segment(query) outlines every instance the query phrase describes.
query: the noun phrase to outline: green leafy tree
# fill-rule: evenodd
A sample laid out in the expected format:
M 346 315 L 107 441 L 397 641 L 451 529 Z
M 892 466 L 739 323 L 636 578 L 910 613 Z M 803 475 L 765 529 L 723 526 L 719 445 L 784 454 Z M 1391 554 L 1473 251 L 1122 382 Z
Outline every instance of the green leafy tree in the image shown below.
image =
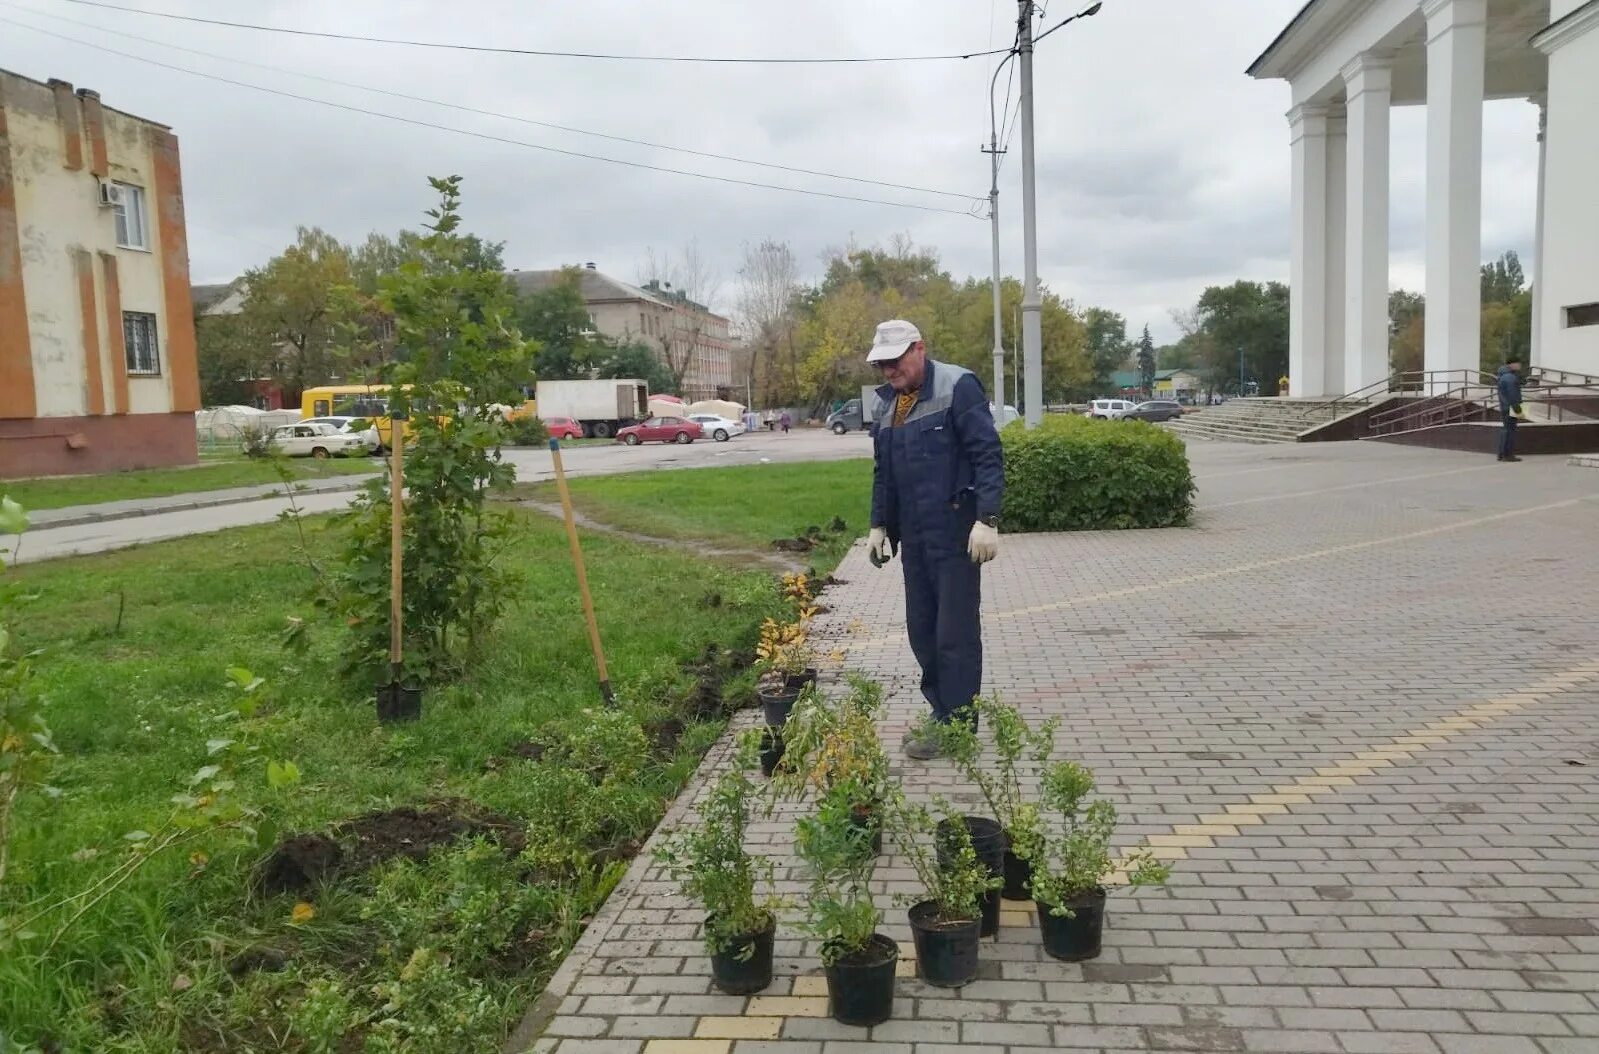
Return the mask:
M 1226 286 L 1210 286 L 1202 293 L 1195 311 L 1195 331 L 1205 335 L 1206 372 L 1214 385 L 1237 390 L 1241 363 L 1244 380 L 1254 380 L 1269 389 L 1287 370 L 1289 291 L 1286 285 L 1278 282 L 1261 283 L 1242 280 Z
M 1485 304 L 1508 303 L 1525 288 L 1525 275 L 1517 253 L 1512 250 L 1505 253 L 1497 260 L 1481 265 L 1481 300 Z
M 1148 326 L 1146 325 L 1139 343 L 1136 359 L 1141 376 L 1143 389 L 1147 393 L 1152 392 L 1154 383 L 1157 365 L 1157 358 L 1154 344 Z
M 1082 313 L 1086 342 L 1086 348 L 1092 371 L 1092 386 L 1096 391 L 1109 391 L 1112 374 L 1125 366 L 1132 352 L 1132 347 L 1127 338 L 1125 317 L 1117 313 L 1102 308 L 1088 307 Z
M 594 362 L 594 370 L 600 378 L 626 378 L 644 380 L 652 393 L 669 391 L 672 383 L 671 375 L 659 358 L 650 348 L 638 343 L 626 343 L 619 346 L 606 345 Z
M 340 374 L 348 346 L 341 338 L 341 325 L 351 319 L 351 300 L 340 291 L 353 287 L 352 257 L 349 249 L 322 229 L 300 227 L 294 244 L 262 267 L 248 271 L 243 278 L 246 290 L 239 326 L 249 339 L 268 342 L 271 352 L 261 352 L 271 367 L 268 375 L 282 387 L 287 403 L 298 404 L 303 389 L 327 383 Z
M 242 314 L 203 315 L 196 318 L 197 356 L 203 403 L 208 406 L 249 404 L 254 393 L 253 380 L 274 377 L 282 373 L 282 367 L 275 361 L 278 345 L 272 334 L 261 329 L 255 317 Z
M 499 456 L 508 429 L 496 406 L 517 401 L 519 388 L 530 374 L 537 346 L 523 339 L 516 327 L 514 290 L 502 271 L 478 268 L 471 242 L 459 234 L 460 176 L 429 180 L 441 199 L 411 258 L 379 280 L 378 296 L 384 310 L 394 319 L 398 360 L 385 366 L 383 378 L 394 385 L 390 411 L 410 418 L 406 468 L 404 594 L 407 661 L 428 677 L 453 672 L 497 618 L 509 593 L 510 577 L 496 559 L 512 537 L 512 515 L 489 507 L 489 495 L 510 486 L 514 471 Z M 347 669 L 370 671 L 383 659 L 388 635 L 389 497 L 378 480 L 355 502 L 343 563 L 321 598 L 352 630 L 356 645 L 344 652 Z
M 516 308 L 517 323 L 523 335 L 538 342 L 541 347 L 535 361 L 536 376 L 545 380 L 584 378 L 609 349 L 593 329 L 586 302 L 581 289 L 581 270 L 571 267 L 563 269 L 551 286 L 518 296 Z

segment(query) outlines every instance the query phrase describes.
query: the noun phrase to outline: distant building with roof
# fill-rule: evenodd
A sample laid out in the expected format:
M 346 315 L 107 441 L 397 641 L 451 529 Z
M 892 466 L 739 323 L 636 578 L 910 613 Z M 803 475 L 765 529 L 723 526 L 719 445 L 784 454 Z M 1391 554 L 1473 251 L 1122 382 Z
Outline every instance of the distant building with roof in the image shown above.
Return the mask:
M 1151 398 L 1178 399 L 1195 396 L 1202 388 L 1201 378 L 1195 371 L 1184 369 L 1168 369 L 1155 371 Z M 1143 377 L 1140 371 L 1134 370 L 1114 371 L 1111 377 L 1111 384 L 1117 393 L 1122 395 L 1139 394 L 1143 392 Z
M 81 473 L 193 463 L 198 459 L 194 415 L 199 406 L 199 384 L 178 142 L 168 126 L 104 106 L 98 93 L 60 80 L 41 81 L 0 69 L 0 477 Z
M 603 274 L 591 263 L 575 269 L 579 276 L 579 287 L 596 332 L 617 343 L 638 343 L 652 350 L 674 374 L 682 366 L 682 391 L 674 393 L 689 401 L 727 397 L 733 382 L 732 322 L 666 285 L 655 281 L 639 287 Z M 524 295 L 549 289 L 561 279 L 563 269 L 511 272 L 519 293 Z

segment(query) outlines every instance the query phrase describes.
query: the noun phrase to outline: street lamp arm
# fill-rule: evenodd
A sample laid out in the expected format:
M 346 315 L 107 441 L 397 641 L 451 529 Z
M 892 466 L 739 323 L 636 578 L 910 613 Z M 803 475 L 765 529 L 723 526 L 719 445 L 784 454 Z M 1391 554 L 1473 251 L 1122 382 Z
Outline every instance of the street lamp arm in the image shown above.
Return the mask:
M 1006 64 L 1016 57 L 1017 51 L 1013 48 L 997 66 L 991 79 L 990 97 L 991 146 L 997 146 L 997 126 L 995 108 L 995 95 L 997 88 L 997 77 L 1004 71 Z
M 1053 27 L 1038 36 L 1033 40 L 1035 45 L 1053 33 L 1076 20 L 1092 16 L 1098 13 L 1103 4 L 1096 2 L 1085 9 L 1068 17 Z

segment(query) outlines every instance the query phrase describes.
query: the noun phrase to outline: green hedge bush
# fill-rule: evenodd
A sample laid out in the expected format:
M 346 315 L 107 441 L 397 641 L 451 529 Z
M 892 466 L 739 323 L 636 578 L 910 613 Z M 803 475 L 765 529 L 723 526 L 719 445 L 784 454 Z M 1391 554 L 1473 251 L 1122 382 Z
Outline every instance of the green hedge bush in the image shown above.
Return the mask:
M 529 415 L 510 420 L 507 425 L 508 443 L 517 446 L 540 446 L 546 444 L 549 437 L 547 427 L 539 417 Z
M 1027 431 L 1019 421 L 1002 430 L 1006 484 L 1001 526 L 1009 533 L 1167 527 L 1188 524 L 1195 487 L 1183 443 L 1174 434 L 1142 421 L 1095 420 L 1075 415 L 1048 415 L 1040 427 Z

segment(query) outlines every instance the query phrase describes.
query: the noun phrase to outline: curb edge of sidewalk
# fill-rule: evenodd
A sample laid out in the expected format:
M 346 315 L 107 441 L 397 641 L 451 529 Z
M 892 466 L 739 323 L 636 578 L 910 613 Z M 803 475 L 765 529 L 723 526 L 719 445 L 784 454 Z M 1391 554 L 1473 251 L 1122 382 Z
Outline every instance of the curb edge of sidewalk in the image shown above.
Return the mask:
M 36 520 L 30 524 L 30 530 L 46 530 L 114 521 L 175 512 L 182 512 L 271 499 L 286 496 L 282 487 L 270 492 L 209 498 L 197 497 L 193 500 L 158 507 L 132 508 L 109 513 L 85 513 L 54 518 L 43 522 Z M 335 486 L 295 489 L 294 495 L 337 493 L 358 490 L 372 477 L 352 474 L 349 483 Z M 34 516 L 43 516 L 55 510 L 40 510 Z

